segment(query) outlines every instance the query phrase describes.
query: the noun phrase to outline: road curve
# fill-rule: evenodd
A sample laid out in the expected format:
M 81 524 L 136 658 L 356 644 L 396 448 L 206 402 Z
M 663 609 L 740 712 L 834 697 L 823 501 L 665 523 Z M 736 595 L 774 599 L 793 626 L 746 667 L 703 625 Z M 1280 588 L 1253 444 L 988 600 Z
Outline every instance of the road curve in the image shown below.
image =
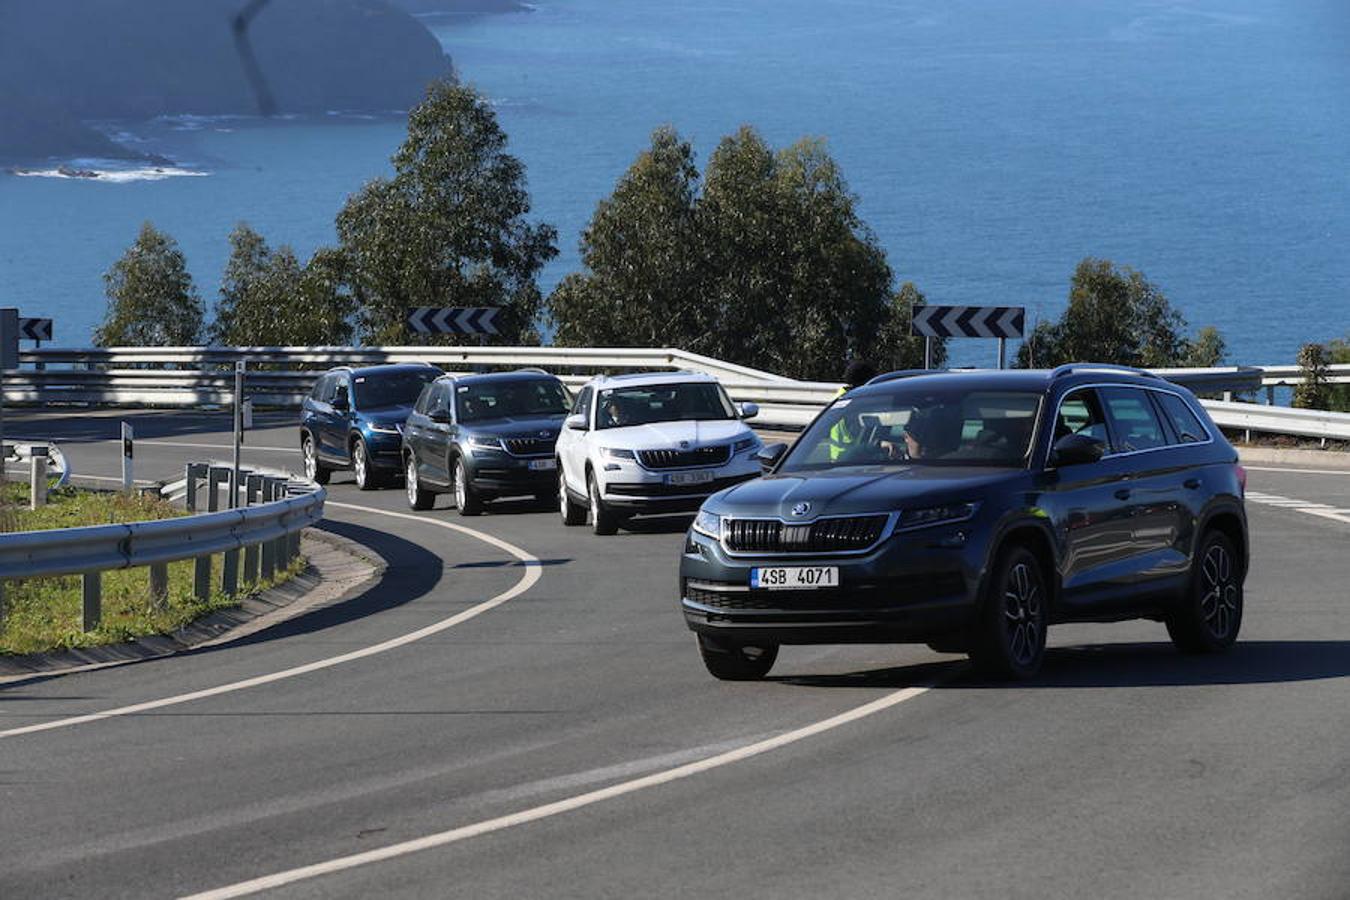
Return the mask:
M 303 869 L 308 876 L 266 889 L 268 896 L 474 897 L 735 895 L 886 897 L 1343 897 L 1350 880 L 1350 725 L 1350 624 L 1345 617 L 1349 524 L 1324 512 L 1350 508 L 1350 476 L 1252 470 L 1253 564 L 1243 642 L 1223 658 L 1187 659 L 1172 652 L 1160 625 L 1061 626 L 1040 679 L 1017 687 L 976 682 L 958 658 L 915 647 L 787 648 L 767 683 L 721 684 L 705 675 L 672 595 L 682 521 L 606 538 L 561 526 L 554 511 L 523 503 L 471 520 L 443 508 L 410 515 L 400 491 L 360 493 L 341 475 L 330 490 L 329 527 L 375 548 L 390 564 L 381 581 L 350 601 L 211 651 L 82 674 L 29 680 L 0 690 L 0 897 L 185 896 Z M 137 414 L 137 476 L 171 477 L 188 457 L 228 456 L 223 416 Z M 10 433 L 61 439 L 78 472 L 115 475 L 117 416 L 27 416 Z M 279 420 L 251 435 L 245 459 L 293 467 L 294 428 Z M 195 692 L 196 699 L 35 733 L 14 730 Z M 495 542 L 444 525 L 467 525 Z

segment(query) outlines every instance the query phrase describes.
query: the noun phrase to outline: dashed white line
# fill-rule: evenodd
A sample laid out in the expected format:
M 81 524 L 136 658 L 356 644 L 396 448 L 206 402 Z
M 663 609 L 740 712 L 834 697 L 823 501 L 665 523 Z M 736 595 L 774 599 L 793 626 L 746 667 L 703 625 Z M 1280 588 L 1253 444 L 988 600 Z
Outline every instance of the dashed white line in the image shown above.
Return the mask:
M 329 501 L 328 506 L 403 519 L 456 531 L 502 549 L 524 563 L 523 575 L 511 588 L 452 616 L 403 635 L 364 648 L 278 671 L 213 687 L 97 712 L 38 723 L 0 731 L 0 739 L 56 729 L 117 717 L 131 715 L 259 686 L 303 675 L 392 650 L 446 630 L 499 606 L 530 589 L 541 577 L 541 564 L 537 557 L 506 541 L 484 532 L 449 522 L 363 506 Z
M 1338 508 L 1327 504 L 1248 490 L 1245 495 L 1246 500 L 1258 504 L 1287 509 L 1344 523 L 1350 525 L 1350 508 Z

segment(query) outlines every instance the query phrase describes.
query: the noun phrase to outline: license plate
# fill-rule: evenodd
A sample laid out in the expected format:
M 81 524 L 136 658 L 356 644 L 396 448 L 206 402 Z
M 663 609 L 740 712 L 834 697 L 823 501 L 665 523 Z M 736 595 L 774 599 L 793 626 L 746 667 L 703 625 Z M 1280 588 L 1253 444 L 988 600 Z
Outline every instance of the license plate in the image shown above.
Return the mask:
M 528 469 L 536 471 L 550 471 L 556 469 L 556 460 L 552 458 L 531 460 L 528 463 Z
M 750 586 L 757 589 L 778 590 L 804 590 L 835 587 L 839 584 L 837 567 L 764 567 L 750 569 Z
M 711 471 L 699 471 L 697 472 L 673 473 L 666 475 L 666 483 L 672 485 L 690 485 L 706 483 L 710 482 L 714 480 L 714 473 Z

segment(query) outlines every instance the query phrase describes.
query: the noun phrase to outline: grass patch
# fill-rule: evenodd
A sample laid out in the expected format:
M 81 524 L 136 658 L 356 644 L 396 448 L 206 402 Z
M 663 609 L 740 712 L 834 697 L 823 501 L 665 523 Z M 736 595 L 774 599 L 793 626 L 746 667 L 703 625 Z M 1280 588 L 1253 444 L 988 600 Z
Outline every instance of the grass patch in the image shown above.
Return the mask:
M 148 568 L 110 570 L 102 574 L 102 619 L 98 630 L 82 632 L 82 577 L 76 576 L 5 580 L 3 618 L 0 622 L 0 653 L 23 654 L 124 642 L 138 636 L 169 633 L 210 612 L 238 605 L 239 598 L 229 598 L 218 590 L 224 555 L 212 556 L 212 584 L 218 587 L 204 602 L 193 596 L 194 561 L 188 560 L 168 564 L 169 584 L 167 603 L 158 610 L 150 601 Z M 48 505 L 37 510 L 27 510 L 28 484 L 8 483 L 0 487 L 0 531 L 11 532 L 166 519 L 184 516 L 185 512 L 154 496 L 66 489 L 51 492 Z M 268 588 L 303 571 L 306 561 L 301 557 L 267 583 L 242 586 L 241 596 Z

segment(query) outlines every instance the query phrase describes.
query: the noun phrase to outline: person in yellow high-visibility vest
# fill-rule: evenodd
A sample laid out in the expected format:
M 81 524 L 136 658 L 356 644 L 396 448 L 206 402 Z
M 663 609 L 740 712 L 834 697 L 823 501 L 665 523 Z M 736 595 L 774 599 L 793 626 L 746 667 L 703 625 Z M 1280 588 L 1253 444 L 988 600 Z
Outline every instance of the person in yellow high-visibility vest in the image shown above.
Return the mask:
M 860 423 L 846 414 L 838 420 L 829 432 L 829 453 L 831 462 L 839 460 L 860 435 L 861 429 Z M 839 390 L 840 397 L 848 391 L 865 384 L 877 375 L 876 369 L 869 363 L 864 360 L 855 359 L 849 362 L 844 373 L 844 384 Z

